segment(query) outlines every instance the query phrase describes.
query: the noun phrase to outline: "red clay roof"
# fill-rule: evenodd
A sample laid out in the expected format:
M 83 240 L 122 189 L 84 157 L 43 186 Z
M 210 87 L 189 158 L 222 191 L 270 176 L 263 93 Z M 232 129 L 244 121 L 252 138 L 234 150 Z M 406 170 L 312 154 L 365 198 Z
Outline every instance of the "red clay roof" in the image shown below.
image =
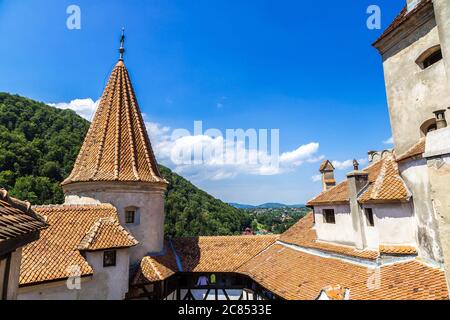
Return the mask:
M 20 285 L 27 285 L 49 281 L 67 279 L 71 274 L 71 268 L 75 267 L 79 268 L 81 276 L 92 275 L 94 271 L 78 249 L 82 241 L 86 242 L 86 235 L 91 234 L 93 226 L 101 219 L 105 218 L 118 220 L 117 210 L 111 205 L 70 206 L 66 205 L 59 206 L 49 206 L 35 207 L 36 212 L 46 217 L 49 225 L 47 229 L 42 231 L 39 239 L 23 248 L 22 261 L 20 273 Z M 118 245 L 123 246 L 123 239 L 122 230 L 113 231 L 108 227 L 105 233 L 101 232 L 98 234 L 100 242 L 102 248 L 116 248 Z M 95 236 L 93 242 L 94 247 L 99 243 L 95 241 Z M 115 235 L 119 235 L 118 239 Z
M 119 61 L 112 72 L 91 125 L 70 176 L 62 183 L 64 185 L 76 182 L 102 181 L 149 182 L 167 183 L 162 177 L 158 169 L 157 164 L 144 123 L 127 70 L 123 62 Z
M 78 246 L 78 250 L 91 251 L 96 251 L 117 248 L 127 248 L 132 247 L 138 244 L 138 241 L 126 230 L 121 226 L 116 217 L 109 217 L 105 218 L 100 218 L 91 228 L 87 233 Z
M 162 256 L 145 257 L 141 262 L 140 269 L 135 278 L 134 283 L 150 282 L 163 280 L 177 272 L 234 272 L 243 264 L 255 256 L 275 242 L 279 236 L 267 235 L 260 236 L 238 236 L 206 237 L 176 238 L 172 240 L 172 245 L 166 242 L 166 254 Z M 179 259 L 181 269 L 177 267 L 176 259 L 176 255 Z
M 239 272 L 247 275 L 272 292 L 285 299 L 294 300 L 313 300 L 318 297 L 322 289 L 337 283 L 343 287 L 350 289 L 350 299 L 355 300 L 438 300 L 449 299 L 444 271 L 440 269 L 430 267 L 416 260 L 384 266 L 377 270 L 343 261 L 338 259 L 322 257 L 295 250 L 279 244 L 275 244 L 248 262 L 240 268 Z
M 406 201 L 409 197 L 409 193 L 398 171 L 398 167 L 393 157 L 387 156 L 364 169 L 369 175 L 368 179 L 369 185 L 367 190 L 362 194 L 358 200 L 362 202 L 375 201 L 383 202 L 398 201 Z M 347 179 L 336 186 L 328 190 L 321 193 L 315 198 L 309 201 L 307 205 L 312 206 L 343 203 L 349 203 L 348 184 Z
M 145 257 L 141 260 L 139 268 L 133 280 L 132 284 L 135 285 L 146 284 L 150 282 L 155 282 L 164 280 L 170 277 L 179 271 L 178 268 L 175 256 L 171 247 L 171 244 L 166 240 L 164 247 L 164 253 L 158 256 L 149 256 Z
M 397 162 L 399 162 L 416 157 L 422 156 L 425 152 L 426 142 L 426 138 L 421 138 L 419 141 L 408 150 L 404 153 L 396 157 Z
M 371 181 L 366 191 L 362 193 L 358 199 L 360 203 L 378 202 L 401 201 L 407 201 L 410 197 L 410 193 L 399 173 L 397 164 L 392 157 L 383 161 L 382 160 L 382 165 L 375 180 Z
M 417 250 L 415 247 L 411 246 L 388 245 L 380 245 L 379 250 L 381 254 L 396 255 L 415 255 L 417 254 Z
M 182 238 L 175 239 L 172 244 L 166 242 L 166 253 L 160 256 L 146 257 L 141 261 L 140 268 L 133 282 L 134 285 L 142 285 L 151 282 L 164 280 L 180 271 L 177 265 L 177 255 L 183 272 L 237 272 L 248 276 L 281 298 L 293 300 L 312 300 L 318 298 L 322 290 L 338 284 L 340 288 L 349 288 L 351 300 L 430 300 L 449 299 L 444 271 L 427 265 L 416 259 L 375 268 L 375 266 L 352 263 L 339 258 L 321 256 L 295 249 L 295 246 L 315 248 L 325 252 L 334 252 L 371 260 L 378 256 L 378 252 L 361 252 L 341 246 L 327 246 L 313 241 L 315 233 L 311 228 L 313 222 L 311 213 L 296 225 L 280 237 L 280 241 L 295 245 L 291 247 L 274 241 L 278 238 L 257 236 L 247 237 L 216 237 Z M 379 248 L 385 253 L 396 254 L 411 254 L 414 248 L 386 247 Z M 344 291 L 340 291 L 335 298 L 340 298 Z M 175 251 L 170 249 L 173 244 Z

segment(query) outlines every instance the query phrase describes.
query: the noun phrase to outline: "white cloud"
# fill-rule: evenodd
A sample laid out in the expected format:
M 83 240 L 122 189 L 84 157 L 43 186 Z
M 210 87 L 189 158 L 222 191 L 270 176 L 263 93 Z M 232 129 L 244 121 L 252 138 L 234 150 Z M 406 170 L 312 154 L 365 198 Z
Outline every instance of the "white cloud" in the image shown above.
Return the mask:
M 300 147 L 293 151 L 281 154 L 280 159 L 280 163 L 287 165 L 295 166 L 299 166 L 306 162 L 313 163 L 318 161 L 323 160 L 324 156 L 313 156 L 318 152 L 319 148 L 319 143 L 314 142 L 304 145 L 300 146 Z
M 322 176 L 323 175 L 320 174 L 312 176 L 312 181 L 314 182 L 318 182 L 322 181 Z
M 349 160 L 341 161 L 334 160 L 336 161 L 332 161 L 333 166 L 338 170 L 346 170 L 352 167 L 353 165 L 353 159 Z M 360 165 L 364 165 L 369 161 L 366 159 L 361 159 L 357 160 Z
M 391 137 L 386 140 L 382 142 L 387 145 L 391 145 L 395 143 L 394 142 L 393 137 Z
M 82 117 L 90 121 L 99 103 L 99 100 L 98 100 L 94 102 L 91 98 L 86 98 L 88 99 L 77 99 L 73 100 L 68 103 L 64 102 L 60 103 L 48 103 L 49 106 L 55 107 L 61 109 L 70 109 L 74 111 Z
M 319 149 L 319 143 L 312 143 L 304 145 L 293 151 L 284 153 L 279 156 L 278 165 L 274 165 L 272 156 L 267 150 L 250 149 L 240 142 L 232 143 L 221 136 L 213 137 L 205 135 L 187 136 L 174 139 L 169 135 L 170 129 L 154 123 L 146 123 L 158 160 L 172 168 L 178 173 L 191 179 L 202 180 L 221 180 L 233 178 L 239 175 L 249 175 L 268 176 L 281 174 L 294 169 L 306 162 L 311 163 L 320 161 L 324 157 L 316 155 Z M 196 147 L 201 157 L 194 157 Z

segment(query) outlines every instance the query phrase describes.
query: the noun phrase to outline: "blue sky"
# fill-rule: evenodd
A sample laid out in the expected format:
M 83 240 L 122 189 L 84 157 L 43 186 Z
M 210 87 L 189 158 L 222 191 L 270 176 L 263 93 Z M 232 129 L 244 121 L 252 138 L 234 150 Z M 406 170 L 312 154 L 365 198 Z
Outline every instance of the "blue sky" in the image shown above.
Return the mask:
M 302 160 L 271 176 L 249 171 L 247 167 L 231 166 L 210 169 L 199 166 L 177 170 L 201 188 L 225 201 L 257 204 L 265 202 L 304 203 L 320 191 L 322 185 L 311 178 L 316 175 L 322 157 L 335 161 L 366 158 L 368 151 L 390 147 L 383 142 L 391 136 L 381 60 L 371 44 L 383 30 L 368 30 L 366 8 L 373 4 L 380 6 L 382 14 L 382 29 L 386 28 L 405 4 L 404 0 L 337 1 L 257 0 L 252 1 L 208 0 L 186 1 L 181 0 L 117 1 L 74 0 L 70 1 L 36 0 L 0 0 L 0 49 L 0 91 L 15 93 L 58 106 L 78 107 L 70 101 L 77 99 L 99 99 L 110 72 L 117 61 L 121 26 L 126 28 L 126 47 L 125 62 L 130 73 L 141 108 L 152 131 L 155 147 L 167 148 L 167 134 L 177 127 L 193 131 L 193 121 L 202 120 L 204 128 L 216 128 L 223 131 L 235 128 L 280 129 L 280 153 L 288 154 L 314 142 L 318 147 Z M 73 3 L 81 8 L 81 30 L 70 30 L 66 27 L 67 7 Z M 343 165 L 337 172 L 338 179 L 343 179 L 350 168 Z M 161 162 L 175 168 L 163 155 L 157 155 Z

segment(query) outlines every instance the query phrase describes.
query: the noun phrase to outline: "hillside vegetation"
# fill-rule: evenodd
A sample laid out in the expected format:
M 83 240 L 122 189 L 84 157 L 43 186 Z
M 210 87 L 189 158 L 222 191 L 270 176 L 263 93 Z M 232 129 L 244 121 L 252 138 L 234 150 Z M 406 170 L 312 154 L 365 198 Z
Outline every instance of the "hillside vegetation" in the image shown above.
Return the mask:
M 9 190 L 12 196 L 29 201 L 33 204 L 58 204 L 64 202 L 64 197 L 60 183 L 70 172 L 90 124 L 71 110 L 62 110 L 22 97 L 5 93 L 0 93 L 0 186 Z M 223 235 L 238 234 L 252 224 L 248 213 L 230 206 L 200 190 L 184 178 L 174 173 L 166 167 L 160 166 L 162 174 L 170 183 L 166 196 L 166 234 L 174 236 Z

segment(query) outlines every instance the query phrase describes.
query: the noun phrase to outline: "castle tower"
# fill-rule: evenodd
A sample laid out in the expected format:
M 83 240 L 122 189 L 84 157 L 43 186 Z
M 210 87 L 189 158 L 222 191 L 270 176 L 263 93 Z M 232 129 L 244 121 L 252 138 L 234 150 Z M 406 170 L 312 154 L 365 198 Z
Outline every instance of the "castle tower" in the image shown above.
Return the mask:
M 122 36 L 122 45 L 120 51 L 120 58 L 112 72 L 71 174 L 62 184 L 66 197 L 66 204 L 83 204 L 110 203 L 116 207 L 119 213 L 120 223 L 132 233 L 139 243 L 131 252 L 131 262 L 136 264 L 144 255 L 162 251 L 164 238 L 164 194 L 168 184 L 160 174 L 152 148 L 129 76 L 123 61 L 124 50 L 123 45 L 124 36 Z
M 407 0 L 405 8 L 374 44 L 382 57 L 390 116 L 396 153 L 403 154 L 418 142 L 420 138 L 425 137 L 427 133 L 436 129 L 436 120 L 433 112 L 450 107 L 449 83 L 447 72 L 450 72 L 450 47 L 449 32 L 450 3 L 446 0 Z
M 440 233 L 444 230 L 450 230 L 447 225 L 439 227 L 439 217 L 444 215 L 437 209 L 442 202 L 438 195 L 449 193 L 448 181 L 444 184 L 438 181 L 426 156 L 432 154 L 435 159 L 437 154 L 429 150 L 438 149 L 445 152 L 449 140 L 442 138 L 437 142 L 432 138 L 446 133 L 450 128 L 446 129 L 448 116 L 447 108 L 450 107 L 450 0 L 407 0 L 404 9 L 374 44 L 382 57 L 383 63 L 386 89 L 396 157 L 401 175 L 413 195 L 414 209 L 418 227 L 417 237 L 420 258 L 442 263 L 445 258 L 450 268 L 450 244 L 447 255 L 442 252 L 443 243 L 449 242 Z M 441 173 L 449 170 L 442 164 L 440 172 L 441 178 L 445 176 Z

